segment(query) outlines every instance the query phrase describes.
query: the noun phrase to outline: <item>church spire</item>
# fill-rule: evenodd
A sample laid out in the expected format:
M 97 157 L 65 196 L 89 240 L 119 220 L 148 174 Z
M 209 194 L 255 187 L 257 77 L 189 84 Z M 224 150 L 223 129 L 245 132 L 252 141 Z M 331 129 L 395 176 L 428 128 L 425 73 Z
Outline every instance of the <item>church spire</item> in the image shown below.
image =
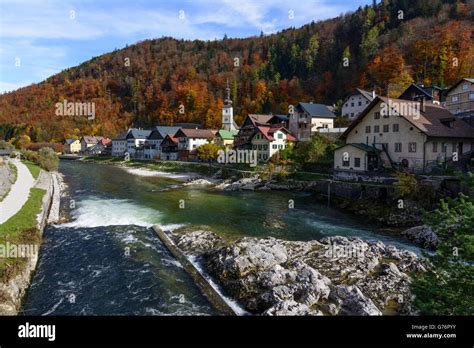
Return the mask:
M 230 90 L 229 81 L 227 78 L 227 86 L 225 90 L 225 96 L 224 105 L 229 106 L 233 105 L 232 104 L 232 101 L 230 95 Z

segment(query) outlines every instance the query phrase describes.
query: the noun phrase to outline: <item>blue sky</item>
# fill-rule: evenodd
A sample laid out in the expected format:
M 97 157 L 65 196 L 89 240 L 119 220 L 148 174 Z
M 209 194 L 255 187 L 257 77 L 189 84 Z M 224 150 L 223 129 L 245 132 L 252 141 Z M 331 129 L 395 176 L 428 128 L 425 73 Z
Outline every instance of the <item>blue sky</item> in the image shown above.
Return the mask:
M 298 27 L 310 22 L 334 17 L 346 12 L 353 11 L 360 5 L 371 4 L 371 0 L 220 0 L 115 0 L 0 0 L 0 93 L 41 81 L 65 68 L 71 67 L 91 58 L 141 40 L 168 36 L 187 39 L 220 39 L 226 34 L 230 37 L 246 37 L 260 34 L 260 32 L 271 33 L 290 27 Z

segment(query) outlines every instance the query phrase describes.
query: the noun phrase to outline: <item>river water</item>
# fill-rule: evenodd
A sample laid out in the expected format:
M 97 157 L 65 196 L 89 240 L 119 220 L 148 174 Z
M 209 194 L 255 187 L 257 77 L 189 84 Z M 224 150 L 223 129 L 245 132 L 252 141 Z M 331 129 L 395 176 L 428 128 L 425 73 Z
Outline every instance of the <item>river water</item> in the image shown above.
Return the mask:
M 301 193 L 273 192 L 222 192 L 204 187 L 180 187 L 177 179 L 132 174 L 119 167 L 72 161 L 62 161 L 60 168 L 68 188 L 69 197 L 62 200 L 61 209 L 68 211 L 73 218 L 72 222 L 46 228 L 39 262 L 23 307 L 24 315 L 203 315 L 216 314 L 209 303 L 179 264 L 162 244 L 150 228 L 155 223 L 168 230 L 185 225 L 203 225 L 229 239 L 245 236 L 271 237 L 295 240 L 311 240 L 333 235 L 356 236 L 366 239 L 377 240 L 403 248 L 414 248 L 392 236 L 379 233 L 362 222 L 342 212 L 317 203 L 312 195 Z

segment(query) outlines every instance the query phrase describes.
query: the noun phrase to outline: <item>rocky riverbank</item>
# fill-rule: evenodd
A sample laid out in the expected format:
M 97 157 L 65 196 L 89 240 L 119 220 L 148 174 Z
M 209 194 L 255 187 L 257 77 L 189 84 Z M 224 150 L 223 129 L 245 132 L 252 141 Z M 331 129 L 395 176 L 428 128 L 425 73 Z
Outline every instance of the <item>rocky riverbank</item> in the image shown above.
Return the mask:
M 231 297 L 239 301 L 246 310 L 253 314 L 274 315 L 412 315 L 417 313 L 412 306 L 413 296 L 410 291 L 411 273 L 425 271 L 425 264 L 414 253 L 377 242 L 369 242 L 356 238 L 330 237 L 317 241 L 289 241 L 270 238 L 262 239 L 245 237 L 230 244 L 214 233 L 203 229 L 191 232 L 175 231 L 169 234 L 174 242 L 184 253 L 197 257 L 205 271 L 219 283 Z

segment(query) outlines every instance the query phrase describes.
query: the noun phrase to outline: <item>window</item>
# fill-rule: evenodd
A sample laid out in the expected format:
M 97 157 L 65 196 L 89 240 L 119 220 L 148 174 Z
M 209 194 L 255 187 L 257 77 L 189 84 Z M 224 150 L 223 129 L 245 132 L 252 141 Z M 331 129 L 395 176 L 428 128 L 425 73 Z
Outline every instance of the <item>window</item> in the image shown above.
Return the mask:
M 366 133 L 370 133 L 371 131 L 371 126 L 369 125 L 370 126 L 366 126 L 365 131 Z
M 353 117 L 354 117 L 354 113 L 351 113 L 350 116 Z
M 393 151 L 397 152 L 401 152 L 402 150 L 402 143 L 395 143 L 394 146 L 395 146 L 395 150 Z
M 369 101 L 366 101 L 366 104 L 369 104 Z
M 393 124 L 392 127 L 393 132 L 399 132 L 399 124 Z
M 358 103 L 358 106 L 361 106 L 362 104 L 362 102 L 360 100 Z
M 444 154 L 445 153 L 447 152 L 447 145 L 444 143 L 442 143 L 441 150 Z
M 350 163 L 349 159 L 348 157 L 345 161 L 343 158 L 342 165 L 342 166 L 347 167 L 349 167 Z
M 458 96 L 456 95 L 451 97 L 452 102 L 457 102 L 458 100 Z
M 278 133 L 278 139 L 283 139 L 283 134 L 282 133 Z
M 452 151 L 453 153 L 457 151 L 457 145 L 458 144 L 454 143 L 452 145 Z
M 432 145 L 432 152 L 434 153 L 438 152 L 438 144 L 437 142 L 433 142 Z
M 268 145 L 264 144 L 266 145 L 263 145 L 263 150 L 267 150 L 268 149 Z
M 347 104 L 346 102 L 345 107 L 348 107 L 348 103 Z
M 354 103 L 351 103 L 351 107 L 354 107 Z
M 379 133 L 380 129 L 379 125 L 375 125 L 374 128 L 374 133 Z
M 389 125 L 383 125 L 383 132 L 385 133 L 389 132 Z
M 277 145 L 275 144 L 273 144 L 272 147 L 273 149 L 277 149 Z
M 468 90 L 469 85 L 467 83 L 463 84 L 462 90 L 463 89 L 464 90 Z
M 416 143 L 412 142 L 410 142 L 409 145 L 409 152 L 415 153 L 416 151 Z
M 474 92 L 470 92 L 469 96 L 469 100 L 474 101 Z
M 360 158 L 355 157 L 354 160 L 354 167 L 360 168 Z
M 374 119 L 380 119 L 380 112 L 375 112 L 374 115 Z

